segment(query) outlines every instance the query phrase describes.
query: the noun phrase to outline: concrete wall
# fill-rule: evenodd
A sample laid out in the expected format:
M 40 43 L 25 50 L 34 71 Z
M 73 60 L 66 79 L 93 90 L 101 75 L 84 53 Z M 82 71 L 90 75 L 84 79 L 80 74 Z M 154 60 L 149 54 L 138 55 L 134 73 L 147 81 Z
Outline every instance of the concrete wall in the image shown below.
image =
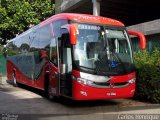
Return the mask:
M 160 19 L 152 21 L 139 24 L 135 25 L 133 25 L 126 28 L 129 30 L 136 30 L 141 32 L 146 36 L 147 44 L 147 49 L 152 52 L 154 49 L 155 48 L 160 48 Z M 139 49 L 139 40 L 137 39 L 133 39 L 132 42 L 134 51 L 140 50 Z
M 133 5 L 131 5 L 131 3 L 127 1 L 119 1 L 115 0 L 109 1 L 111 0 L 105 1 L 107 0 L 101 0 L 101 9 L 102 13 L 105 9 L 106 13 L 104 16 L 108 16 L 110 12 L 112 13 L 113 17 L 110 17 L 119 20 L 116 16 L 121 16 L 116 12 L 120 12 L 127 15 L 128 15 L 130 12 L 131 16 L 122 16 L 125 18 L 131 18 L 123 21 L 125 24 L 131 21 L 131 23 L 137 25 L 132 25 L 127 27 L 127 29 L 140 31 L 141 32 L 146 35 L 147 41 L 147 46 L 150 50 L 156 46 L 158 45 L 160 48 L 160 19 L 154 20 L 152 21 L 139 24 L 135 24 L 137 23 L 134 21 L 136 21 L 143 18 L 144 19 L 143 23 L 146 19 L 146 18 L 142 16 L 138 16 L 137 19 L 134 19 L 135 17 L 133 13 L 134 13 L 132 8 L 133 7 L 135 7 L 135 11 L 137 8 L 137 4 L 134 4 L 137 2 L 133 2 Z M 92 0 L 55 0 L 56 4 L 56 13 L 65 12 L 72 12 L 92 14 Z M 138 49 L 139 45 L 138 41 L 135 40 L 135 42 L 133 42 L 135 50 Z M 118 9 L 113 9 L 114 7 L 117 8 L 117 7 L 122 8 L 123 5 L 124 10 L 120 11 L 116 10 Z M 151 14 L 150 16 L 154 18 L 154 14 L 153 15 Z M 153 6 L 157 5 L 155 1 Z M 116 4 L 117 3 L 117 6 L 113 6 Z M 115 3 L 115 4 L 112 4 L 112 2 Z M 131 8 L 129 9 L 130 6 L 132 6 Z M 152 12 L 150 13 L 155 13 L 156 12 Z M 149 15 L 148 12 L 146 15 Z M 113 13 L 110 11 L 114 11 Z M 149 9 L 147 8 L 146 8 L 147 10 Z M 130 25 L 130 24 L 126 24 L 128 25 Z M 108 3 L 108 8 L 107 6 Z M 142 13 L 141 15 L 143 15 Z M 109 11 L 106 11 L 107 10 Z M 132 11 L 129 11 L 130 10 Z M 116 14 L 113 14 L 114 13 Z
M 71 10 L 79 6 L 81 6 L 79 5 L 86 1 L 87 0 L 55 0 L 56 6 L 56 13 L 64 12 L 65 11 L 66 12 Z
M 140 31 L 144 34 L 147 35 L 160 34 L 160 19 L 152 21 L 139 24 L 133 25 L 126 28 L 129 29 Z

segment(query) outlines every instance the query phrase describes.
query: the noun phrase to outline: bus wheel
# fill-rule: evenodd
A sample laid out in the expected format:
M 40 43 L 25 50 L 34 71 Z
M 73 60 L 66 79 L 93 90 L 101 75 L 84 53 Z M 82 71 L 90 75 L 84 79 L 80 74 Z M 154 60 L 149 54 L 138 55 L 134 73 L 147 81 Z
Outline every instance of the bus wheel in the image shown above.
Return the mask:
M 46 74 L 45 79 L 46 80 L 45 83 L 45 95 L 49 100 L 53 101 L 54 100 L 55 102 L 56 98 L 56 97 L 53 89 L 51 85 L 50 86 L 49 76 L 50 75 Z
M 13 75 L 13 86 L 17 87 L 18 85 L 16 78 L 16 74 L 14 72 Z
M 54 95 L 53 89 L 49 84 L 48 86 L 47 95 L 48 99 L 52 101 L 56 101 L 57 100 L 57 96 Z

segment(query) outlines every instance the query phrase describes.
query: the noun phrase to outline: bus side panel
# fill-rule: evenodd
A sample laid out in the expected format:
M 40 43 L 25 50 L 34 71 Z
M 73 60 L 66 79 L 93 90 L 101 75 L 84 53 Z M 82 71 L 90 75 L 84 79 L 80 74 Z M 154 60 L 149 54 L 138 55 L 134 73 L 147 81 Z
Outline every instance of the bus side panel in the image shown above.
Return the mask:
M 8 80 L 13 80 L 13 74 L 15 71 L 16 77 L 17 82 L 22 83 L 23 83 L 24 78 L 23 80 L 21 77 L 21 75 L 18 69 L 12 62 L 13 61 L 7 60 L 7 74 Z
M 7 61 L 7 74 L 8 80 L 13 80 L 13 72 L 15 69 L 16 78 L 17 82 L 21 83 L 22 84 L 23 84 L 33 87 L 43 90 L 44 90 L 44 79 L 45 81 L 44 77 L 46 72 L 45 68 L 45 64 L 43 68 L 43 69 L 41 73 L 42 73 L 38 79 L 33 79 L 35 80 L 30 79 L 23 74 L 18 68 L 17 66 L 12 63 L 12 61 L 8 60 Z
M 11 62 L 7 60 L 6 65 L 7 71 L 6 69 L 7 73 L 7 76 L 8 80 L 13 80 L 13 67 L 14 69 L 12 62 Z

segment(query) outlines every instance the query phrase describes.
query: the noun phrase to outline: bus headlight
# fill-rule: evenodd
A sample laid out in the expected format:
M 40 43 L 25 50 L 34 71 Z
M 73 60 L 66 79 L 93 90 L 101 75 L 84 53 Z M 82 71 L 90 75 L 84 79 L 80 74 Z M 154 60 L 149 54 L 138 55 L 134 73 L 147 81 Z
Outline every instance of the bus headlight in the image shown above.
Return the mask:
M 93 81 L 88 80 L 81 78 L 77 78 L 77 81 L 80 83 L 91 86 L 93 83 Z
M 79 83 L 87 85 L 92 86 L 93 82 L 93 81 L 88 80 L 81 78 L 72 77 L 73 79 L 78 81 Z
M 134 83 L 135 83 L 136 79 L 137 78 L 134 78 L 130 80 L 127 82 L 131 84 Z

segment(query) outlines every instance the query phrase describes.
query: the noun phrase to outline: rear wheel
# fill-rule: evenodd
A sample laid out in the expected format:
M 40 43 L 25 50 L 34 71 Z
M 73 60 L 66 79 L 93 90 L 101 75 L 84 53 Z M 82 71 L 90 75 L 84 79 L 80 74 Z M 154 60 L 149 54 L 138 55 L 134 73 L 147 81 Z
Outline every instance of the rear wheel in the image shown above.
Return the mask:
M 17 87 L 18 85 L 15 72 L 13 74 L 13 86 Z

